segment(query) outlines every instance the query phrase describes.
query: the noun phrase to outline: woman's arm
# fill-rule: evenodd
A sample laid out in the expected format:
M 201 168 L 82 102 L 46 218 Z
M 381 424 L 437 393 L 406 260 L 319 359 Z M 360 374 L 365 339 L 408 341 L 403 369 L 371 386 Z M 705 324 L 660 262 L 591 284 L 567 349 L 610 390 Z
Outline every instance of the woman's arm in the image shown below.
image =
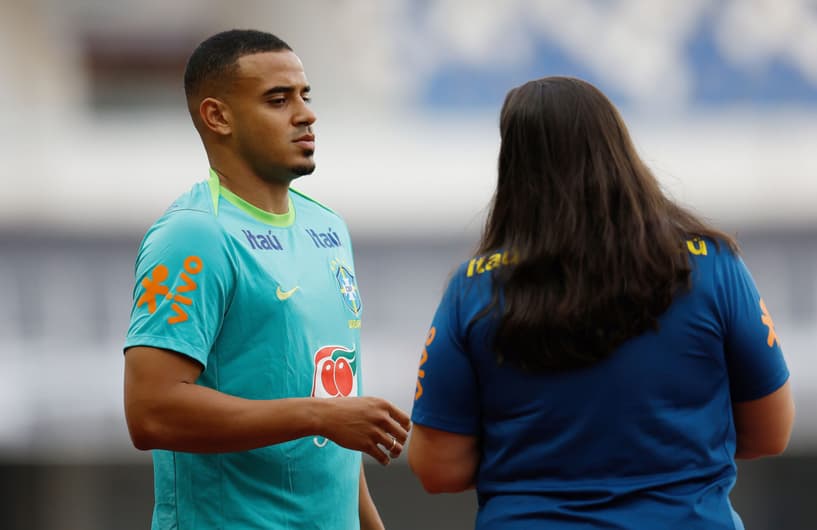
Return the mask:
M 408 461 L 413 472 L 420 480 L 425 490 L 430 493 L 454 493 L 473 488 L 479 463 L 478 437 L 448 432 L 415 424 L 412 428 L 412 434 L 409 444 Z
M 734 403 L 733 410 L 737 441 L 736 458 L 749 459 L 780 454 L 784 451 L 788 444 L 794 420 L 795 409 L 789 380 L 778 389 L 765 397 L 754 400 Z

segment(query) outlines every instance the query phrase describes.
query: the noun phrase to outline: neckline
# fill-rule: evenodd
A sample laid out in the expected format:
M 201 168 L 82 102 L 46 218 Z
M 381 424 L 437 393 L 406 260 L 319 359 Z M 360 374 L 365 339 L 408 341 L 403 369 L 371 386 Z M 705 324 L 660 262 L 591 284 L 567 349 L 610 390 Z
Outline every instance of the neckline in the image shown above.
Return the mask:
M 288 194 L 288 212 L 284 214 L 276 214 L 261 209 L 248 202 L 221 185 L 218 175 L 214 169 L 210 168 L 210 177 L 208 183 L 209 186 L 215 214 L 218 215 L 218 206 L 219 198 L 222 197 L 228 202 L 254 219 L 265 224 L 278 227 L 288 227 L 295 223 L 295 210 L 291 195 Z

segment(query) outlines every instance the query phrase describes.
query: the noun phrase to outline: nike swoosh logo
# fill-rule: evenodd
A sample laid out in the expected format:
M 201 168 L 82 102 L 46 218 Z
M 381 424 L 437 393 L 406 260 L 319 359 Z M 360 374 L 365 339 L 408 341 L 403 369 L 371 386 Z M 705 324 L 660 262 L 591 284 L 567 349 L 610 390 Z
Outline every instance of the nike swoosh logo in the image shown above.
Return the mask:
M 299 285 L 287 291 L 282 291 L 280 284 L 276 290 L 276 295 L 279 300 L 284 301 L 290 298 L 299 288 Z

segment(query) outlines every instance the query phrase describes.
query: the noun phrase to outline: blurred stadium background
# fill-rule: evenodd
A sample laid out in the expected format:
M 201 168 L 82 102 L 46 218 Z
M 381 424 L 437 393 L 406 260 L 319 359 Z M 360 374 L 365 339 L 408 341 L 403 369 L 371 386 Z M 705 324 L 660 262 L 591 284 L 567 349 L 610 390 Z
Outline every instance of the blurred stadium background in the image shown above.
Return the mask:
M 522 0 L 364 1 L 174 0 L 0 0 L 0 94 L 3 104 L 0 181 L 0 528 L 34 530 L 148 529 L 152 501 L 150 456 L 130 446 L 122 413 L 122 345 L 131 303 L 133 260 L 141 235 L 173 198 L 207 175 L 206 158 L 184 107 L 181 77 L 186 57 L 200 40 L 224 28 L 251 27 L 271 31 L 288 41 L 302 58 L 313 87 L 317 115 L 318 171 L 295 185 L 344 214 L 353 234 L 364 309 L 363 344 L 365 389 L 410 409 L 420 345 L 449 271 L 472 250 L 491 194 L 498 145 L 497 114 L 506 90 L 531 78 L 557 74 L 580 76 L 598 85 L 620 106 L 639 150 L 673 196 L 737 235 L 774 318 L 792 371 L 798 414 L 791 447 L 783 457 L 741 464 L 733 500 L 750 530 L 817 529 L 817 359 L 817 99 L 817 0 Z M 401 459 L 383 470 L 367 458 L 371 489 L 389 529 L 469 529 L 475 515 L 473 494 L 426 497 Z

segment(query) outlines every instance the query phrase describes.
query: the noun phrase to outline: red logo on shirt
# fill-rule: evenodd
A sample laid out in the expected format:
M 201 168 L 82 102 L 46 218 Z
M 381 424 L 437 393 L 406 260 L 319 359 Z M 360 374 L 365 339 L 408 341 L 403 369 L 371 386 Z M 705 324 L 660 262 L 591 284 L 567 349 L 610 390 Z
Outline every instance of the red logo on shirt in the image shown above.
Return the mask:
M 357 362 L 355 350 L 350 349 L 340 346 L 326 346 L 319 349 L 314 356 L 315 364 L 311 397 L 345 397 L 351 395 L 357 395 Z
M 197 290 L 197 284 L 191 276 L 200 273 L 203 267 L 202 260 L 197 256 L 188 256 L 183 263 L 184 272 L 180 275 L 183 284 L 176 288 L 175 294 L 164 282 L 169 278 L 169 270 L 164 264 L 160 264 L 153 268 L 150 274 L 142 280 L 141 285 L 145 290 L 137 301 L 136 306 L 146 305 L 149 313 L 153 314 L 157 310 L 158 304 L 162 298 L 174 301 L 171 305 L 174 315 L 168 318 L 167 322 L 172 325 L 188 320 L 188 316 L 181 304 L 188 306 L 192 305 L 192 299 L 179 293 L 191 292 Z

